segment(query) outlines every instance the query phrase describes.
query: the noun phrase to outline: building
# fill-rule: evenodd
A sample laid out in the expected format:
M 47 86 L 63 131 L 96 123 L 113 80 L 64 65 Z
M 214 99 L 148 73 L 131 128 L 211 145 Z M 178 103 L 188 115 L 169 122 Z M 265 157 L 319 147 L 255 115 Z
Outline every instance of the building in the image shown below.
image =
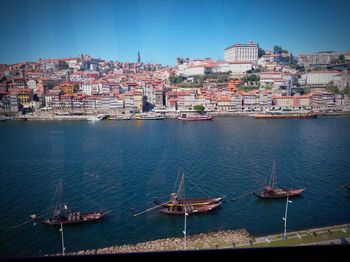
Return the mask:
M 154 100 L 153 101 L 155 106 L 164 106 L 164 91 L 160 88 L 158 88 L 154 90 L 153 93 Z
M 298 56 L 298 63 L 299 65 L 310 66 L 315 66 L 328 65 L 332 63 L 333 63 L 334 60 L 338 59 L 339 55 L 340 54 L 333 52 L 335 51 L 320 51 L 322 52 L 318 52 L 311 54 L 302 54 Z
M 333 71 L 317 71 L 309 72 L 306 77 L 306 84 L 310 86 L 317 87 L 321 87 L 326 86 L 329 82 L 333 81 L 334 83 L 334 77 L 339 74 L 341 73 L 333 69 Z
M 333 51 L 320 51 L 322 52 L 317 52 L 311 55 L 310 60 L 310 64 L 313 65 L 326 65 L 331 64 L 334 60 L 338 59 L 339 55 Z
M 306 96 L 274 96 L 273 99 L 273 105 L 284 108 L 299 108 L 303 107 L 305 108 L 310 106 L 310 96 L 308 95 L 304 95 Z
M 23 105 L 24 108 L 26 108 L 30 107 L 30 104 L 33 100 L 33 90 L 28 88 L 23 88 L 25 89 L 20 89 L 18 93 L 18 98 L 19 102 Z
M 28 88 L 33 90 L 34 93 L 36 93 L 37 89 L 37 80 L 33 79 L 31 79 L 26 82 Z
M 252 62 L 253 64 L 257 64 L 258 58 L 258 45 L 253 43 L 251 40 L 248 44 L 242 44 L 238 43 L 230 46 L 228 47 L 224 50 L 224 60 L 227 61 L 233 62 L 242 61 Z
M 5 95 L 2 99 L 2 105 L 3 103 L 2 111 L 5 112 L 18 112 L 19 107 L 18 109 L 19 102 L 17 96 L 18 95 L 14 95 L 8 94 L 9 95 Z
M 290 77 L 291 76 L 282 72 L 263 72 L 261 73 L 260 74 L 260 82 L 262 86 L 266 86 L 268 85 L 276 87 L 282 86 L 287 84 Z
M 76 90 L 74 90 L 74 83 L 66 82 L 62 83 L 60 85 L 60 90 L 62 90 L 64 94 L 72 94 L 76 92 Z
M 133 98 L 134 104 L 134 108 L 136 112 L 141 112 L 143 111 L 144 99 L 143 94 L 143 90 L 141 89 L 137 89 L 133 91 Z
M 333 93 L 327 92 L 315 92 L 310 95 L 310 106 L 312 106 L 314 108 L 325 108 L 334 106 L 336 102 L 335 100 L 335 96 Z

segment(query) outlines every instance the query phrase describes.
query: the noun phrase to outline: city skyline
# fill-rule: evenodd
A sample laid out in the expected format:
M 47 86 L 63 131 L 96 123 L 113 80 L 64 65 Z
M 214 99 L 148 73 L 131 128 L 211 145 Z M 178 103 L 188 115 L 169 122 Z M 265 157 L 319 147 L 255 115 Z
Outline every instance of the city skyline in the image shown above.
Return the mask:
M 0 19 L 3 26 L 0 31 L 3 38 L 0 44 L 0 63 L 10 64 L 25 61 L 34 61 L 47 58 L 73 57 L 82 53 L 108 60 L 128 62 L 136 62 L 138 50 L 141 55 L 141 61 L 147 63 L 160 63 L 166 65 L 175 65 L 175 58 L 179 57 L 223 59 L 225 47 L 237 42 L 246 43 L 250 40 L 258 43 L 264 49 L 272 49 L 274 45 L 279 45 L 296 55 L 306 53 L 328 50 L 339 52 L 350 51 L 350 36 L 343 31 L 350 25 L 350 18 L 346 13 L 350 4 L 346 1 L 310 1 L 306 3 L 299 1 L 293 1 L 293 8 L 290 3 L 272 0 L 266 1 L 262 5 L 260 1 L 165 1 L 94 1 L 66 0 L 57 2 L 42 0 L 27 1 L 3 1 L 2 5 L 4 14 Z

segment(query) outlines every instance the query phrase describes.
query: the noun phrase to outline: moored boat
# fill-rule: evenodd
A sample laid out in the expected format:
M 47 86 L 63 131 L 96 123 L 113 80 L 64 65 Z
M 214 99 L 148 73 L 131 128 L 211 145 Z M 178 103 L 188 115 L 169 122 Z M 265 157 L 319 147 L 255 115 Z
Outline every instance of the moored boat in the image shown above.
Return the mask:
M 306 190 L 304 189 L 286 189 L 278 188 L 278 189 L 267 186 L 265 188 L 264 186 L 264 191 L 260 192 L 254 192 L 253 194 L 260 198 L 284 198 L 289 197 L 298 196 L 304 192 Z
M 278 188 L 275 186 L 276 182 L 275 177 L 275 163 L 274 161 L 271 176 L 268 185 L 264 186 L 263 190 L 259 192 L 253 192 L 254 195 L 260 198 L 280 198 L 293 197 L 301 195 L 305 190 L 305 188 L 300 189 L 296 189 Z
M 160 212 L 167 214 L 176 215 L 184 215 L 186 211 L 187 214 L 201 213 L 205 213 L 210 211 L 220 206 L 221 204 L 221 202 L 217 202 L 217 203 L 208 204 L 201 206 L 186 205 L 182 207 L 183 206 L 176 206 L 173 208 L 170 207 L 166 208 L 162 208 L 161 207 Z
M 125 115 L 111 115 L 106 119 L 111 120 L 131 120 L 131 116 Z
M 180 180 L 177 193 L 172 193 L 169 201 L 160 205 L 161 207 L 160 212 L 167 214 L 175 215 L 179 215 L 201 213 L 205 213 L 213 210 L 217 208 L 222 204 L 223 197 L 211 198 L 185 198 L 184 185 L 184 174 L 182 174 L 181 180 Z
M 138 120 L 162 120 L 166 117 L 159 115 L 150 115 L 144 114 L 146 115 L 141 115 L 135 116 L 135 119 Z
M 316 118 L 317 116 L 317 114 L 311 113 L 265 113 L 261 114 L 257 114 L 254 116 L 256 120 L 257 119 L 286 119 L 301 118 L 305 118 L 307 119 L 312 118 Z
M 44 224 L 50 225 L 71 224 L 93 221 L 101 219 L 108 215 L 111 211 L 99 211 L 97 212 L 88 212 L 84 213 L 78 212 L 71 212 L 63 214 L 58 214 L 52 218 L 42 220 L 41 222 Z
M 88 116 L 87 119 L 89 121 L 99 121 L 102 119 L 100 117 L 94 116 Z
M 35 215 L 37 214 L 31 215 L 31 218 L 39 221 L 44 224 L 49 225 L 75 224 L 80 223 L 94 221 L 101 219 L 105 217 L 112 212 L 108 210 L 103 210 L 91 212 L 74 212 L 70 211 L 64 201 L 63 192 L 63 182 L 61 178 L 55 193 L 59 192 L 61 198 L 53 212 L 50 212 L 46 214 L 53 214 L 53 217 L 49 218 L 41 218 L 46 215 Z
M 195 121 L 212 120 L 213 118 L 214 117 L 208 114 L 198 114 L 200 113 L 195 114 L 181 113 L 177 118 L 178 120 L 189 121 Z

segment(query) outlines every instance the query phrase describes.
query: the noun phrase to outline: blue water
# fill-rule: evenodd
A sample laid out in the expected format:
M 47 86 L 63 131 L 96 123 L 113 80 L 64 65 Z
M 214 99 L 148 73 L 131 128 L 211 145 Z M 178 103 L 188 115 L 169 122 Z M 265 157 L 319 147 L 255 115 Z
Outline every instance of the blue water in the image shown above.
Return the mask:
M 261 120 L 243 118 L 216 118 L 212 121 L 190 123 L 173 120 L 153 121 L 102 121 L 94 123 L 84 122 L 0 122 L 0 256 L 28 256 L 60 252 L 61 246 L 60 229 L 31 222 L 16 228 L 12 227 L 26 221 L 30 214 L 45 212 L 49 206 L 60 178 L 64 178 L 65 198 L 71 209 L 85 211 L 108 208 L 113 212 L 108 218 L 92 223 L 64 227 L 66 252 L 139 242 L 161 238 L 182 236 L 183 217 L 168 216 L 155 210 L 136 217 L 131 210 L 140 211 L 154 206 L 152 202 L 154 196 L 168 196 L 173 189 L 179 167 L 185 172 L 186 184 L 186 195 L 196 196 L 208 191 L 213 196 L 220 194 L 226 195 L 225 201 L 217 211 L 203 215 L 188 216 L 187 229 L 188 234 L 221 230 L 245 228 L 253 235 L 283 232 L 284 200 L 263 201 L 248 193 L 260 187 L 270 177 L 273 161 L 276 161 L 276 179 L 281 187 L 305 187 L 306 191 L 289 206 L 288 219 L 288 230 L 294 230 L 350 222 L 350 192 L 340 187 L 350 182 L 350 117 L 320 117 L 315 119 Z

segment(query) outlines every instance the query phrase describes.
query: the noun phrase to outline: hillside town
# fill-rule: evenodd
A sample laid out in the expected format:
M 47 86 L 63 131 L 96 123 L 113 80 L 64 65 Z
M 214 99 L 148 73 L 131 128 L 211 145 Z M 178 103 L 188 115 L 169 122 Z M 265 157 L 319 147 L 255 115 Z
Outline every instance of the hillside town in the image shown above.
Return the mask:
M 343 112 L 350 111 L 350 103 L 348 99 L 350 92 L 350 52 L 340 53 L 325 51 L 296 56 L 279 46 L 274 46 L 272 50 L 264 50 L 256 43 L 250 41 L 244 44 L 236 43 L 222 50 L 224 60 L 214 60 L 210 58 L 193 59 L 187 58 L 176 58 L 176 67 L 158 64 L 142 63 L 140 51 L 135 56 L 136 62 L 109 61 L 82 54 L 76 57 L 39 59 L 35 62 L 22 62 L 10 65 L 0 64 L 0 114 L 10 116 L 48 114 L 100 114 L 111 115 L 153 112 L 165 115 L 194 110 L 196 105 L 204 107 L 205 111 L 220 114 L 250 112 L 263 112 L 275 110 L 329 112 Z

